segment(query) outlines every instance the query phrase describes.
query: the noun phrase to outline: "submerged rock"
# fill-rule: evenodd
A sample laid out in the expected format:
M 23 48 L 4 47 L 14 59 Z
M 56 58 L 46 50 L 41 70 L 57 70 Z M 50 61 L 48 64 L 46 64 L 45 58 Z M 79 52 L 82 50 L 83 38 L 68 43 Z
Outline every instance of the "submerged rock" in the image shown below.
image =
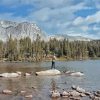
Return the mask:
M 66 91 L 63 89 L 63 91 L 61 95 L 63 97 L 68 97 L 70 94 Z
M 54 98 L 60 97 L 60 95 L 59 91 L 55 90 L 56 91 L 52 91 L 51 97 Z
M 69 74 L 69 75 L 75 72 L 73 71 L 67 71 L 63 73 L 68 74 Z
M 23 94 L 27 92 L 23 90 L 19 92 L 21 93 L 22 94 Z
M 81 100 L 81 98 L 79 97 L 70 97 L 70 99 L 68 100 Z
M 25 98 L 32 98 L 34 96 L 30 95 L 26 95 Z
M 74 72 L 69 75 L 74 76 L 75 76 L 79 77 L 85 75 L 81 72 Z

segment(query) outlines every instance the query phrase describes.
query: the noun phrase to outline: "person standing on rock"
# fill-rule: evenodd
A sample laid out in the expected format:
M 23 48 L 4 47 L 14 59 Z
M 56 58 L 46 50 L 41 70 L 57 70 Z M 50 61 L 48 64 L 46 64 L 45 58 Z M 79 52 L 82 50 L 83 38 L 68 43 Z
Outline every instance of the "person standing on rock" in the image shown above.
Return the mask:
M 56 57 L 54 55 L 52 58 L 52 64 L 51 69 L 55 69 L 55 61 Z

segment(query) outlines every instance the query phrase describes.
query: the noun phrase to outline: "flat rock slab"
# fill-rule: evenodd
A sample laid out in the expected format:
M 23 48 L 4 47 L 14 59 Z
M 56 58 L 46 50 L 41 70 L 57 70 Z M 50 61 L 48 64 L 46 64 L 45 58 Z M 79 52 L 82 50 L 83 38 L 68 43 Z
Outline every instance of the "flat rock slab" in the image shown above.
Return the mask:
M 55 69 L 49 69 L 51 70 L 39 71 L 41 72 L 36 72 L 36 75 L 60 75 L 61 73 L 59 70 Z

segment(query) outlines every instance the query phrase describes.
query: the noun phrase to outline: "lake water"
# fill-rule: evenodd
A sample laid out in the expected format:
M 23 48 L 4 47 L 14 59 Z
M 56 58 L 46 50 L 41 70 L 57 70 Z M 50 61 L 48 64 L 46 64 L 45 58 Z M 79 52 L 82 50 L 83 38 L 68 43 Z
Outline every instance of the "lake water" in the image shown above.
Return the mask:
M 5 95 L 1 93 L 0 94 L 0 100 L 29 100 L 22 95 L 21 95 L 19 91 L 24 90 L 28 91 L 27 92 L 27 94 L 32 94 L 33 96 L 32 100 L 51 100 L 50 96 L 48 95 L 50 94 L 49 91 L 51 90 L 52 86 L 52 82 L 54 82 L 56 83 L 56 87 L 61 91 L 63 88 L 67 90 L 71 88 L 72 85 L 80 86 L 81 87 L 88 91 L 100 90 L 100 60 L 84 60 L 82 61 L 59 61 L 61 62 L 57 61 L 56 64 L 56 68 L 61 71 L 67 70 L 76 71 L 80 71 L 84 73 L 85 75 L 81 77 L 74 77 L 65 75 L 51 76 L 36 76 L 35 73 L 36 71 L 47 70 L 45 69 L 50 69 L 51 63 L 51 62 L 32 63 L 11 63 L 3 62 L 5 63 L 0 63 L 0 73 L 7 72 L 14 72 L 18 71 L 25 72 L 33 72 L 33 75 L 29 77 L 25 77 L 13 78 L 0 78 L 0 92 L 4 89 L 9 89 L 13 91 L 13 95 Z M 32 88 L 33 87 L 35 88 Z

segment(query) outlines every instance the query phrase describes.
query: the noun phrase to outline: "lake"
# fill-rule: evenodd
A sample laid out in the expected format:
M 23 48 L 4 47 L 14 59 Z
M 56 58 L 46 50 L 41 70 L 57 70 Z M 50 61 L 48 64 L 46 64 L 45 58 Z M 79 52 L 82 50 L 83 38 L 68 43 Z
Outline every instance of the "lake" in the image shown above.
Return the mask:
M 72 85 L 80 86 L 81 87 L 88 91 L 92 91 L 100 89 L 100 60 L 84 60 L 82 61 L 57 61 L 56 64 L 56 69 L 60 70 L 61 71 L 67 70 L 74 71 L 79 71 L 84 73 L 85 75 L 81 77 L 77 77 L 64 75 L 50 76 L 36 76 L 35 73 L 36 71 L 47 70 L 45 69 L 50 69 L 51 65 L 51 62 L 32 63 L 26 62 L 16 63 L 12 63 L 8 62 L 0 63 L 0 73 L 9 72 L 13 72 L 20 71 L 25 73 L 26 72 L 31 72 L 33 73 L 32 76 L 26 77 L 25 76 L 16 78 L 0 78 L 0 92 L 4 89 L 9 89 L 13 91 L 13 95 L 5 95 L 1 93 L 0 94 L 0 100 L 29 100 L 25 98 L 24 97 L 24 96 L 19 93 L 19 91 L 24 90 L 28 91 L 27 92 L 27 94 L 32 94 L 33 96 L 32 100 L 51 100 L 50 96 L 49 96 L 51 88 L 52 88 L 52 82 L 55 82 L 57 88 L 61 91 L 63 88 L 67 90 L 71 88 Z

